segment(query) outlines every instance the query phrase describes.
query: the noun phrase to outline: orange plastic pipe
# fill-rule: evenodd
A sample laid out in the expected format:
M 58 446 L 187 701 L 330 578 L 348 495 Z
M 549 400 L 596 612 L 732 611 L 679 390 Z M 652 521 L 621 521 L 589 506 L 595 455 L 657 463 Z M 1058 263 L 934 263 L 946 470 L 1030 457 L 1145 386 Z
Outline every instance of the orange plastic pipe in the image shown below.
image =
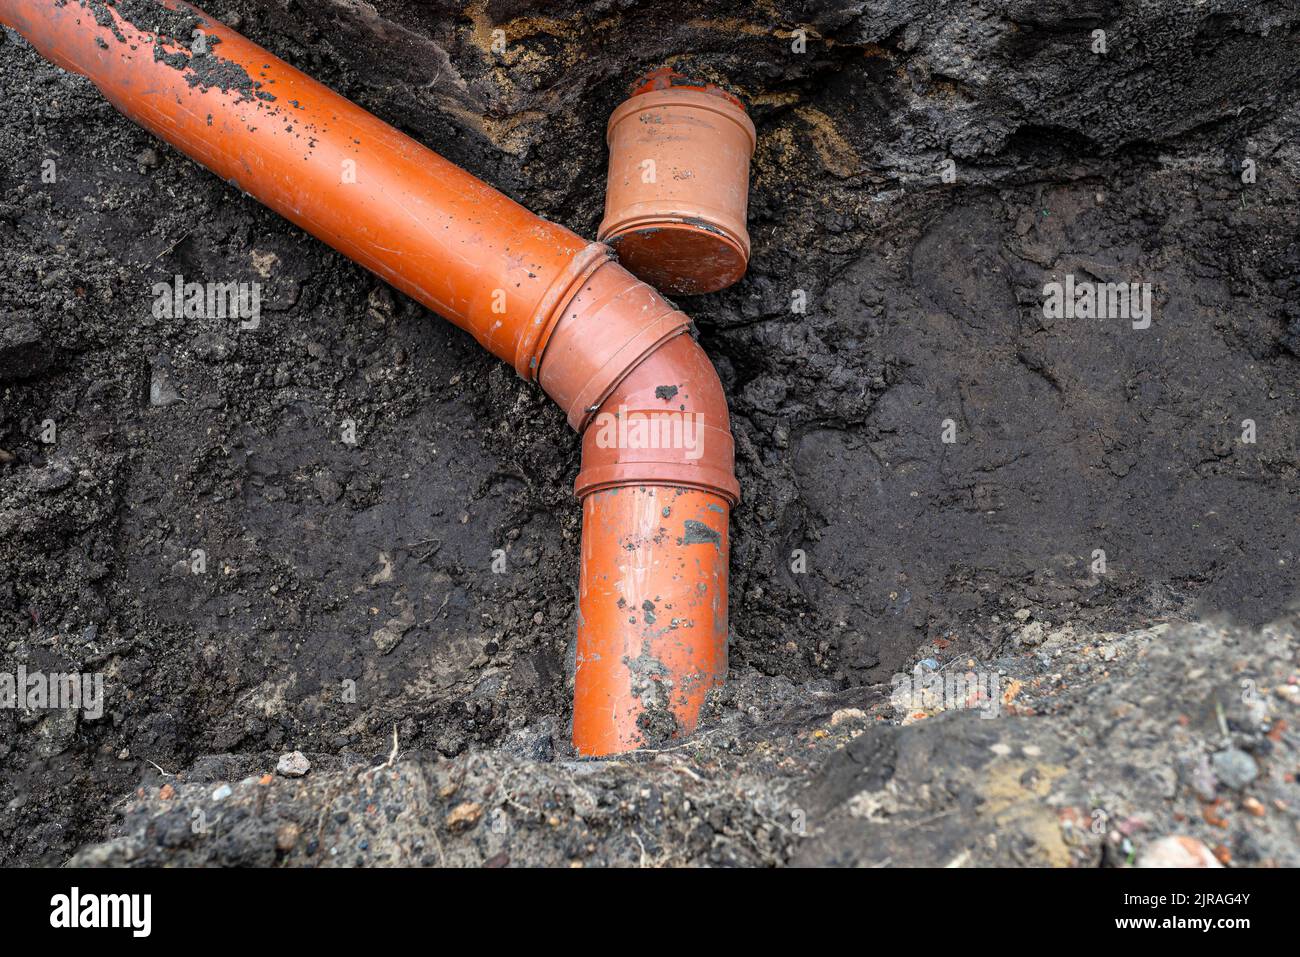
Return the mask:
M 174 2 L 112 4 L 82 0 L 0 0 L 0 22 L 21 33 L 43 56 L 90 79 L 123 114 L 457 325 L 556 399 L 583 438 L 583 465 L 576 484 L 584 514 L 573 739 L 581 755 L 604 755 L 653 744 L 694 730 L 705 694 L 725 673 L 727 622 L 727 515 L 739 495 L 725 398 L 711 364 L 687 332 L 690 320 L 614 261 L 610 250 L 543 219 L 190 5 Z
M 750 238 L 746 227 L 750 161 L 756 145 L 756 130 L 740 101 L 716 85 L 692 81 L 666 66 L 647 75 L 632 91 L 632 95 L 615 109 L 608 122 L 609 162 L 604 216 L 597 237 L 612 246 L 629 270 L 667 293 L 689 295 L 714 292 L 736 283 L 744 274 L 750 254 Z
M 692 732 L 709 689 L 723 682 L 727 667 L 728 520 L 739 489 L 731 470 L 733 455 L 725 398 L 713 367 L 693 340 L 681 336 L 668 342 L 639 364 L 617 387 L 583 435 L 583 466 L 576 489 L 584 504 L 573 738 L 580 753 L 612 754 Z M 661 438 L 671 439 L 680 426 L 683 442 L 660 441 L 662 448 L 631 439 L 640 425 L 643 440 L 657 422 Z

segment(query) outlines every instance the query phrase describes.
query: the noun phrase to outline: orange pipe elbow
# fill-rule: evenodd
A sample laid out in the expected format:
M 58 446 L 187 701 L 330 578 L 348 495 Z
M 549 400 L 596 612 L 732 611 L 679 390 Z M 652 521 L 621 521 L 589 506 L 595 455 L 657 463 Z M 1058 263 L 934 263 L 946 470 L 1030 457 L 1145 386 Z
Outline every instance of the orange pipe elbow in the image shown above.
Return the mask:
M 728 512 L 739 496 L 725 397 L 710 362 L 688 335 L 689 319 L 611 259 L 611 250 L 541 218 L 187 3 L 163 0 L 158 4 L 195 28 L 184 44 L 127 19 L 121 7 L 49 0 L 0 0 L 0 22 L 16 30 L 47 58 L 90 79 L 123 114 L 455 324 L 552 396 L 583 437 L 583 462 L 576 486 L 584 514 L 573 737 L 579 754 L 604 756 L 693 731 L 707 690 L 722 680 L 726 669 Z
M 708 690 L 722 683 L 727 668 L 729 512 L 739 495 L 726 402 L 715 371 L 695 340 L 679 335 L 655 351 L 623 378 L 583 433 L 583 464 L 575 487 L 584 507 L 577 637 L 573 742 L 580 754 L 601 755 L 661 744 L 694 731 Z

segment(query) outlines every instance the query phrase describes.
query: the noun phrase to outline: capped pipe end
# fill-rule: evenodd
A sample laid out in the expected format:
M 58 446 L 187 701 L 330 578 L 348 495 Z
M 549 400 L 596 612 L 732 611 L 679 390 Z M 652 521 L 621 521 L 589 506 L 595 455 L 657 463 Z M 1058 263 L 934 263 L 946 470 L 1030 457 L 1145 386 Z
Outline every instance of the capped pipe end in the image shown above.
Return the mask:
M 727 233 L 724 228 L 705 219 L 669 219 L 661 215 L 650 217 L 643 223 L 616 227 L 617 231 L 602 233 L 602 240 L 615 250 L 620 261 L 632 272 L 652 285 L 672 294 L 697 295 L 719 291 L 732 285 L 745 275 L 748 259 L 747 241 Z
M 750 161 L 756 145 L 756 130 L 739 99 L 715 85 L 692 81 L 666 68 L 650 74 L 633 87 L 632 96 L 613 111 L 607 129 L 610 157 L 604 217 L 597 236 L 616 250 L 622 263 L 636 275 L 669 294 L 693 295 L 718 291 L 738 281 L 745 273 L 751 249 L 746 224 Z
M 632 84 L 628 92 L 629 98 L 664 90 L 692 90 L 722 98 L 744 112 L 744 105 L 740 99 L 721 85 L 700 79 L 695 79 L 687 76 L 671 66 L 666 65 L 649 71 Z

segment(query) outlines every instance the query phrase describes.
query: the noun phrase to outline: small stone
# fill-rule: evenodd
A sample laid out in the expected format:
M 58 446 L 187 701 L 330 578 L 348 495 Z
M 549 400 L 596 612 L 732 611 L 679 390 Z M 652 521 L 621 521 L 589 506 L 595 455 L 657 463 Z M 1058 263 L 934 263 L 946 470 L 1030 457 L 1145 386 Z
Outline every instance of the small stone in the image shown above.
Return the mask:
M 545 618 L 544 614 L 540 610 L 533 615 L 532 620 L 535 625 L 543 625 Z
M 1018 643 L 1023 646 L 1034 646 L 1042 643 L 1045 637 L 1045 629 L 1041 622 L 1034 621 L 1027 624 L 1020 631 L 1017 637 Z
M 1274 693 L 1285 700 L 1294 705 L 1300 706 L 1300 685 L 1285 684 L 1274 687 Z
M 831 716 L 831 726 L 834 727 L 849 721 L 860 720 L 865 720 L 867 716 L 865 712 L 860 709 L 854 708 L 837 709 Z
M 182 397 L 173 385 L 167 370 L 161 365 L 156 365 L 153 370 L 151 376 L 149 398 L 151 406 L 158 407 L 166 407 L 181 401 Z
M 171 784 L 164 784 L 159 792 L 159 798 L 162 800 L 170 800 L 175 797 L 176 793 L 174 788 Z
M 123 748 L 118 752 L 117 757 L 120 760 L 129 760 L 131 755 L 129 748 Z
M 312 483 L 323 504 L 331 504 L 338 500 L 342 493 L 342 488 L 329 471 L 322 470 L 315 473 Z
M 159 163 L 159 157 L 157 151 L 152 148 L 146 148 L 135 157 L 137 164 L 142 167 L 147 169 L 157 167 Z
M 1259 770 L 1254 758 L 1245 752 L 1235 748 L 1216 753 L 1212 758 L 1212 764 L 1217 777 L 1226 786 L 1235 790 L 1242 790 L 1258 777 Z
M 385 626 L 375 631 L 372 635 L 372 640 L 382 655 L 387 655 L 400 643 L 405 632 L 400 626 L 394 627 L 393 623 L 399 619 L 390 619 Z
M 1186 784 L 1201 801 L 1212 801 L 1216 798 L 1218 782 L 1206 756 L 1201 753 L 1194 762 L 1189 762 L 1184 765 L 1184 776 Z
M 391 316 L 394 310 L 395 300 L 389 288 L 381 285 L 372 289 L 368 296 L 367 306 L 369 310 L 384 316 Z
M 286 822 L 277 829 L 276 836 L 276 848 L 282 852 L 288 852 L 296 846 L 301 834 L 301 828 L 293 822 Z
M 1261 818 L 1265 816 L 1267 811 L 1263 803 L 1253 797 L 1246 797 L 1242 802 L 1242 808 L 1255 817 Z
M 215 802 L 219 802 L 224 800 L 232 795 L 233 791 L 229 784 L 222 784 L 212 792 L 211 799 Z
M 0 328 L 0 383 L 37 377 L 44 373 L 52 363 L 52 354 L 46 345 L 44 337 L 34 324 L 26 320 L 12 319 L 7 316 Z
M 1014 618 L 1019 621 L 1026 621 L 1031 617 L 1032 613 L 1029 608 L 1019 608 L 1013 614 Z
M 375 631 L 371 637 L 381 654 L 387 655 L 400 643 L 405 633 L 411 629 L 415 620 L 413 607 L 408 604 L 403 604 L 400 615 L 388 619 L 383 627 Z
M 285 777 L 296 778 L 305 776 L 311 770 L 311 763 L 301 751 L 296 751 L 281 755 L 276 767 L 276 772 Z
M 1221 868 L 1222 865 L 1206 845 L 1194 838 L 1179 835 L 1161 838 L 1143 850 L 1136 862 L 1136 868 Z
M 43 469 L 34 472 L 31 481 L 32 487 L 38 492 L 57 492 L 71 485 L 74 480 L 74 475 L 70 468 L 62 464 L 54 463 Z
M 1208 824 L 1214 827 L 1225 829 L 1229 827 L 1230 821 L 1222 814 L 1222 809 L 1225 805 L 1223 799 L 1216 799 L 1215 801 L 1202 805 L 1201 811 L 1203 820 Z
M 462 802 L 450 811 L 446 819 L 447 828 L 453 832 L 460 832 L 468 830 L 477 825 L 483 814 L 482 806 L 474 802 Z

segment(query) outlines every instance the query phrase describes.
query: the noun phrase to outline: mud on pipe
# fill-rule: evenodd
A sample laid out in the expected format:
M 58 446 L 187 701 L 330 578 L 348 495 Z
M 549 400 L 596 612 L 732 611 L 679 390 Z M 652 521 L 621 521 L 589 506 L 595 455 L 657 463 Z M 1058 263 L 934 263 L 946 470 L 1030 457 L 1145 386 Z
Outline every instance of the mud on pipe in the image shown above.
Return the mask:
M 728 518 L 739 495 L 725 398 L 713 367 L 688 333 L 688 317 L 616 263 L 609 249 L 543 219 L 194 7 L 167 0 L 0 0 L 0 22 L 22 34 L 43 56 L 91 80 L 119 112 L 464 330 L 561 404 L 572 427 L 583 434 L 583 460 L 574 491 L 584 503 L 573 730 L 575 748 L 583 755 L 615 754 L 693 731 L 707 690 L 723 680 L 726 671 Z M 692 442 L 611 442 L 601 437 L 663 428 L 691 430 Z

